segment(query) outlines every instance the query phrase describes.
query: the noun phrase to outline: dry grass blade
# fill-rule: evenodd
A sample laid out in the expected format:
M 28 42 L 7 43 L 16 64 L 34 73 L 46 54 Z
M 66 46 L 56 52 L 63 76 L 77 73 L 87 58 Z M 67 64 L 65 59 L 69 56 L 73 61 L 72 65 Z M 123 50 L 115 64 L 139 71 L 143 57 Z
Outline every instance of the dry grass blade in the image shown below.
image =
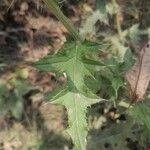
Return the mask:
M 125 77 L 130 86 L 131 94 L 132 101 L 142 101 L 144 98 L 144 96 L 148 87 L 150 79 L 150 40 L 141 51 L 139 57 L 136 62 L 134 66 L 125 74 Z

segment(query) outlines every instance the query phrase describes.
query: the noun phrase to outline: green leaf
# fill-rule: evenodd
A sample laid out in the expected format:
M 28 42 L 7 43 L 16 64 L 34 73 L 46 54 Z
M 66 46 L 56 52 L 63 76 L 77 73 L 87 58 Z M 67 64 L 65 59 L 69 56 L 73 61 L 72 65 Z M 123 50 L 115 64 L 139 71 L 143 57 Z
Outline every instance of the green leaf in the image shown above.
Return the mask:
M 113 74 L 114 76 L 114 73 L 117 74 L 119 73 L 119 62 L 113 57 L 111 57 L 111 58 L 105 61 L 106 66 L 108 67 Z
M 85 78 L 85 82 L 88 87 L 92 92 L 96 94 L 98 91 L 99 89 L 100 91 L 101 85 L 101 81 L 102 83 L 101 79 L 102 80 L 99 72 L 96 72 L 94 75 L 94 76 L 96 80 L 92 80 L 92 78 L 88 77 Z
M 85 53 L 89 51 L 93 51 L 97 50 L 98 45 L 97 44 L 93 44 L 89 42 L 77 43 L 74 40 L 73 42 L 69 42 L 65 43 L 61 50 L 60 49 L 58 53 L 54 55 L 50 55 L 35 63 L 34 66 L 38 68 L 39 69 L 47 71 L 53 71 L 61 73 L 66 73 L 69 80 L 70 79 L 72 83 L 73 81 L 74 86 L 82 93 L 86 93 L 85 92 L 87 89 L 86 84 L 85 86 L 84 80 L 85 76 L 90 76 L 94 81 L 95 79 L 90 70 L 88 66 L 91 65 L 104 65 L 99 61 L 97 61 L 89 59 L 84 56 Z
M 91 106 L 92 104 L 100 102 L 101 101 L 100 97 L 99 99 L 96 99 L 88 98 L 83 95 L 82 94 L 70 91 L 69 90 L 66 94 L 60 97 L 58 95 L 54 97 L 55 98 L 51 100 L 53 104 L 60 104 L 65 106 L 67 110 L 68 113 L 69 127 L 67 130 L 67 131 L 72 138 L 73 142 L 74 143 L 77 150 L 86 150 L 86 138 L 88 130 L 86 118 L 86 113 L 87 107 Z M 58 92 L 60 93 L 64 93 L 64 89 L 63 88 L 62 92 Z
M 112 82 L 112 87 L 113 87 L 115 91 L 119 91 L 118 90 L 122 85 L 123 87 L 123 79 L 121 77 L 117 77 L 113 79 Z
M 61 85 L 63 86 L 58 86 L 51 92 L 46 94 L 46 97 L 48 101 L 53 101 L 51 100 L 56 99 L 60 97 L 65 95 L 67 92 L 67 86 L 65 85 Z
M 116 100 L 118 97 L 118 92 L 119 88 L 123 86 L 124 83 L 122 78 L 119 76 L 118 76 L 112 80 L 112 86 L 115 92 Z
M 130 110 L 130 115 L 139 123 L 145 126 L 149 133 L 150 133 L 150 102 L 148 101 L 144 101 L 146 102 L 136 104 L 133 108 L 133 109 Z
M 93 60 L 89 57 L 85 57 L 88 52 L 93 52 L 97 51 L 98 47 L 102 46 L 97 43 L 92 42 L 88 41 L 85 40 L 84 42 L 80 43 L 74 41 L 70 41 L 64 44 L 64 46 L 59 50 L 57 54 L 53 55 L 50 55 L 35 63 L 36 64 L 33 65 L 42 70 L 49 71 L 55 71 L 59 73 L 66 73 L 67 77 L 67 85 L 64 86 L 63 89 L 59 89 L 49 94 L 50 101 L 54 101 L 52 103 L 56 104 L 60 104 L 65 106 L 68 112 L 69 127 L 67 131 L 72 138 L 73 141 L 77 150 L 85 150 L 86 148 L 86 138 L 88 129 L 87 125 L 86 116 L 86 111 L 89 106 L 102 100 L 97 96 L 91 92 L 87 86 L 84 81 L 87 76 L 91 78 L 91 80 L 95 80 L 94 73 L 92 72 L 94 68 L 90 69 L 92 65 L 93 66 L 98 65 L 103 66 L 104 64 L 103 63 L 97 60 Z
M 119 67 L 121 72 L 124 72 L 128 70 L 133 66 L 134 62 L 133 55 L 130 49 L 128 49 L 125 54 L 124 58 L 124 62 L 119 66 L 121 67 Z

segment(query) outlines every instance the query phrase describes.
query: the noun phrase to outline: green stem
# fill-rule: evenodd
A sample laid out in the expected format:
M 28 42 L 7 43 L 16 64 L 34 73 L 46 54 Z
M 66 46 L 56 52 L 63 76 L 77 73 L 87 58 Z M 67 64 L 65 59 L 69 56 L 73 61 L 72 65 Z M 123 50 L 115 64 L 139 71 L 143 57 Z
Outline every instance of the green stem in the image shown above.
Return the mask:
M 52 13 L 56 16 L 59 21 L 61 21 L 66 28 L 71 34 L 74 39 L 78 41 L 81 41 L 82 40 L 79 34 L 76 30 L 74 26 L 69 20 L 62 12 L 58 5 L 56 4 L 55 0 L 43 0 L 44 2 Z

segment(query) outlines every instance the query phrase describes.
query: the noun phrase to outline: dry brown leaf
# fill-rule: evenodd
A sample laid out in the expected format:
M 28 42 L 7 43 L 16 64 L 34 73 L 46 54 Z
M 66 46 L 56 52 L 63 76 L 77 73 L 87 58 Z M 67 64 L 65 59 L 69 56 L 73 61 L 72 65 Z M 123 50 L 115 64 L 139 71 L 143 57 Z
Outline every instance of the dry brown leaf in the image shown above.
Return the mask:
M 141 101 L 143 100 L 149 84 L 150 78 L 150 40 L 141 51 L 139 57 L 135 63 L 135 65 L 125 74 L 125 78 L 129 84 L 130 85 L 131 95 L 132 101 Z

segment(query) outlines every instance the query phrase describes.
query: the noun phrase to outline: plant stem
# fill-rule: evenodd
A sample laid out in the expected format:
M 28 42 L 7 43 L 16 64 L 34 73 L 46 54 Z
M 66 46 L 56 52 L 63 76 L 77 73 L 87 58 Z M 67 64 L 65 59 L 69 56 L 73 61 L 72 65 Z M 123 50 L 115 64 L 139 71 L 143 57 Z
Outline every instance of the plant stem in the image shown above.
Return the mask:
M 74 26 L 65 15 L 64 15 L 59 7 L 54 0 L 43 0 L 44 2 L 52 13 L 56 16 L 59 21 L 61 21 L 66 28 L 71 34 L 74 39 L 78 41 L 82 41 L 82 40 L 79 34 L 76 30 Z

